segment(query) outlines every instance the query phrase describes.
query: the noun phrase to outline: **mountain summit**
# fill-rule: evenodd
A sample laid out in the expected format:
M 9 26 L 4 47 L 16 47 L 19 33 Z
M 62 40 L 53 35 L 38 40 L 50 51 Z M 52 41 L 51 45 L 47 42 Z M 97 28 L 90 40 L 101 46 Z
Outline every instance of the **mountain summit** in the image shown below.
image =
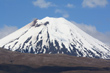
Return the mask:
M 80 57 L 80 56 L 83 57 L 101 58 L 106 59 L 110 59 L 110 47 L 109 47 L 103 43 L 96 39 L 86 33 L 70 22 L 63 18 L 55 18 L 47 17 L 40 20 L 36 19 L 27 25 L 11 34 L 0 40 L 0 47 L 1 47 L 14 51 L 18 51 L 24 53 L 29 53 L 40 54 L 40 53 L 44 54 L 48 53 L 49 54 L 66 54 L 75 56 Z

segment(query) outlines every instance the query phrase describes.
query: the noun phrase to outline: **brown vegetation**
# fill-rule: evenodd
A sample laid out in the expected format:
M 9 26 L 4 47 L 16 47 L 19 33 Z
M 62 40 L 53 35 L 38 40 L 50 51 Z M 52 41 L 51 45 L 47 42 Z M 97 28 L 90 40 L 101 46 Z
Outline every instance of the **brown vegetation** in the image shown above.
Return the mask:
M 75 72 L 80 73 L 96 73 L 94 72 L 99 73 L 110 73 L 110 60 L 99 59 L 89 58 L 77 57 L 61 54 L 35 54 L 37 55 L 33 54 L 25 53 L 14 52 L 2 49 L 0 49 L 0 73 L 77 73 Z

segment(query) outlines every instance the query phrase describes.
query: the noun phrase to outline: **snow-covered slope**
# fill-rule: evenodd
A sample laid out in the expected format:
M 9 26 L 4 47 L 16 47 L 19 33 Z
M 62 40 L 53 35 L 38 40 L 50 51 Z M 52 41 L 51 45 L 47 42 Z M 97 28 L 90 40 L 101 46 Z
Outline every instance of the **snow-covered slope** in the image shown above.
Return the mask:
M 96 39 L 92 37 L 80 29 L 70 22 L 63 18 L 55 18 L 47 17 L 41 20 L 37 20 L 37 19 L 20 29 L 11 34 L 4 38 L 0 40 L 0 47 L 4 47 L 5 48 L 13 51 L 17 51 L 25 53 L 32 53 L 39 54 L 41 53 L 46 54 L 44 53 L 55 54 L 60 53 L 65 54 L 77 56 L 87 57 L 100 58 L 106 59 L 110 59 L 110 47 L 109 47 L 103 43 Z

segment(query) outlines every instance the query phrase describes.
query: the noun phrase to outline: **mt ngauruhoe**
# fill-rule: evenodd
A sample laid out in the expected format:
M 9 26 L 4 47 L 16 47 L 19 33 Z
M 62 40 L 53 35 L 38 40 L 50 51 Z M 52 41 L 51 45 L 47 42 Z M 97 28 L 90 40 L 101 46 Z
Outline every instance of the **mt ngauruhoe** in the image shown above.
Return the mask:
M 33 21 L 27 25 L 11 34 L 0 40 L 0 47 L 14 51 L 18 51 L 24 53 L 44 54 L 66 54 L 80 57 L 90 57 L 97 58 L 110 59 L 110 47 L 109 47 L 103 43 L 89 35 L 80 29 L 70 22 L 63 18 L 55 18 L 47 17 L 40 20 L 37 19 Z

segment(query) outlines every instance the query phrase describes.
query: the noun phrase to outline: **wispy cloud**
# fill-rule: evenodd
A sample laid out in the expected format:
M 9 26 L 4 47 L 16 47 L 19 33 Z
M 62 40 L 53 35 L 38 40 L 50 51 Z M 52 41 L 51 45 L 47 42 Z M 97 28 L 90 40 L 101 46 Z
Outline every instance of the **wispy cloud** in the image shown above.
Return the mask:
M 41 8 L 46 8 L 54 6 L 56 6 L 56 5 L 50 2 L 46 2 L 45 0 L 38 0 L 31 2 L 35 5 L 33 6 L 37 6 Z
M 59 13 L 62 14 L 62 15 L 64 18 L 68 18 L 69 16 L 69 15 L 66 11 L 58 9 L 57 10 L 56 8 L 55 13 Z
M 10 26 L 4 25 L 4 27 L 2 28 L 0 28 L 0 39 L 4 37 L 17 30 L 18 28 L 15 26 Z
M 92 36 L 99 40 L 108 45 L 110 45 L 110 32 L 104 33 L 100 33 L 102 32 L 97 31 L 96 27 L 94 26 L 83 24 L 79 24 L 73 21 L 71 22 L 74 24 L 87 33 Z
M 62 13 L 63 11 L 59 9 L 57 9 L 56 8 L 55 13 Z
M 64 19 L 65 18 L 68 18 L 69 16 L 69 14 L 63 14 Z
M 88 7 L 93 8 L 98 6 L 101 7 L 105 7 L 108 3 L 108 1 L 106 0 L 83 0 L 82 6 L 84 7 Z
M 69 8 L 73 8 L 76 7 L 72 4 L 69 3 L 65 6 Z

